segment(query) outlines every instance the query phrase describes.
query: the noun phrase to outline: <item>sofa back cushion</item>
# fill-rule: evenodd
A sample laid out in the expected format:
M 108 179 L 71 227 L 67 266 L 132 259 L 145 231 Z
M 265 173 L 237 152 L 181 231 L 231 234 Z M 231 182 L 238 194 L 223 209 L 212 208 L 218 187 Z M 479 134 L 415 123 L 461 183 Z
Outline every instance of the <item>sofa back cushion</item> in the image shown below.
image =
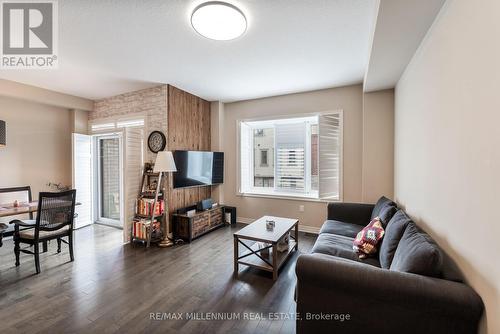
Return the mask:
M 397 211 L 398 210 L 397 207 L 390 205 L 385 205 L 380 211 L 378 216 L 377 216 L 380 220 L 384 229 L 386 228 L 389 221 L 390 221 Z
M 404 233 L 400 241 L 389 270 L 392 270 L 406 272 L 434 277 L 440 277 L 441 273 L 443 257 L 439 248 L 429 235 L 422 231 L 411 221 L 406 228 Z
M 397 210 L 397 206 L 396 203 L 389 199 L 384 196 L 382 196 L 377 202 L 372 210 L 371 219 L 372 220 L 378 216 L 381 220 L 384 228 L 385 228 L 389 220 L 390 220 Z
M 394 255 L 405 230 L 411 220 L 406 214 L 403 210 L 398 210 L 390 220 L 387 224 L 384 237 L 380 246 L 379 253 L 379 260 L 382 268 L 389 269 L 393 260 Z

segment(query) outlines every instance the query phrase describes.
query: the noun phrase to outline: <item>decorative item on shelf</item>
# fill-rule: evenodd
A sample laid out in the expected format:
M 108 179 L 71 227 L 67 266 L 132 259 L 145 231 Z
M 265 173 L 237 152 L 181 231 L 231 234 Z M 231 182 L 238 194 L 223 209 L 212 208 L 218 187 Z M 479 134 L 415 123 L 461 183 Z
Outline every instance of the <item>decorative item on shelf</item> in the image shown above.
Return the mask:
M 153 162 L 146 162 L 145 165 L 144 169 L 145 173 L 151 173 L 153 172 L 153 168 L 154 166 Z
M 198 202 L 197 205 L 197 210 L 200 211 L 204 211 L 209 209 L 213 207 L 213 203 L 211 198 L 207 199 L 205 199 Z
M 0 121 L 0 146 L 5 146 L 6 144 L 6 125 L 5 121 L 1 120 Z
M 166 145 L 166 138 L 165 136 L 162 132 L 158 131 L 152 131 L 148 138 L 148 146 L 151 152 L 155 153 L 159 153 L 159 152 L 164 150 Z
M 289 246 L 290 234 L 291 233 L 288 233 L 280 239 L 277 244 L 277 249 L 279 252 L 283 252 L 288 251 Z
M 265 242 L 258 242 L 259 252 L 263 257 L 268 257 L 269 255 L 269 248 L 270 244 Z
M 160 184 L 163 173 L 176 172 L 177 170 L 173 157 L 172 152 L 168 151 L 162 151 L 157 154 L 156 160 L 153 171 L 156 173 L 159 173 L 159 177 L 158 184 Z M 166 206 L 165 211 L 164 219 L 165 225 L 165 232 L 162 240 L 159 244 L 160 247 L 168 247 L 173 245 L 168 236 L 170 231 L 169 226 L 169 221 L 168 206 Z
M 61 182 L 59 183 L 49 182 L 45 185 L 50 188 L 49 189 L 53 191 L 60 192 L 67 191 L 71 189 L 71 187 L 63 184 Z
M 266 220 L 266 228 L 269 232 L 270 231 L 274 230 L 275 225 L 275 221 L 271 220 Z

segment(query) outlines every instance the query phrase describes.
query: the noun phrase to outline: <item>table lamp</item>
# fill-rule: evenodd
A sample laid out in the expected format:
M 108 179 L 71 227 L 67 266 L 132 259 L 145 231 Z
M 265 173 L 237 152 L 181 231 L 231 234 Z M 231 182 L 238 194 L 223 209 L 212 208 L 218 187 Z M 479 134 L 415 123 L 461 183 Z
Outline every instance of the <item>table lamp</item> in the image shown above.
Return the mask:
M 160 187 L 161 181 L 161 177 L 163 173 L 175 172 L 177 171 L 174 159 L 171 151 L 160 151 L 157 155 L 156 160 L 153 171 L 155 173 L 159 173 L 158 187 Z M 165 219 L 164 217 L 165 225 L 165 232 L 163 236 L 162 240 L 159 244 L 160 247 L 168 247 L 173 245 L 173 244 L 168 237 L 169 233 L 169 220 L 168 203 L 166 203 L 164 211 Z M 166 197 L 165 191 L 163 191 L 164 199 L 165 201 Z

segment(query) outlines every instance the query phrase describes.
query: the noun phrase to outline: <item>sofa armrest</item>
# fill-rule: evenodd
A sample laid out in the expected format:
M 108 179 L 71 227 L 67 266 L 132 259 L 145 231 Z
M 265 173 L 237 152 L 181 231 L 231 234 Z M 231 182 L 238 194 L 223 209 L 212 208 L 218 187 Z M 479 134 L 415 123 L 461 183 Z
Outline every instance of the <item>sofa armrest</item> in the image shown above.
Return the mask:
M 327 220 L 333 220 L 365 226 L 370 222 L 371 215 L 375 204 L 349 203 L 338 203 L 332 202 L 328 204 L 328 209 Z
M 462 283 L 408 273 L 392 271 L 357 262 L 322 254 L 300 255 L 296 264 L 297 284 L 297 311 L 303 319 L 296 322 L 298 332 L 332 332 L 332 330 L 362 331 L 367 328 L 377 328 L 377 332 L 392 333 L 469 333 L 477 331 L 477 327 L 483 311 L 483 304 L 481 299 L 472 288 Z M 316 314 L 333 312 L 350 314 L 350 321 L 341 323 L 333 321 L 304 321 L 305 313 Z

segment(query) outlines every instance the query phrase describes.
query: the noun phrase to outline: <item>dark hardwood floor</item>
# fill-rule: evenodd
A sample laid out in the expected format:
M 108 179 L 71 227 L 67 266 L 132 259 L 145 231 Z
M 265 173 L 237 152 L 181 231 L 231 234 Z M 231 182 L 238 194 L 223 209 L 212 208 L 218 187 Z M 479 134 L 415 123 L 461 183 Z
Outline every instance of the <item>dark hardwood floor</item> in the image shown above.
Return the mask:
M 271 273 L 241 267 L 238 278 L 233 278 L 233 233 L 245 225 L 221 228 L 189 244 L 179 245 L 169 249 L 153 248 L 146 250 L 140 246 L 122 245 L 121 241 L 122 231 L 108 227 L 95 225 L 75 231 L 75 261 L 70 263 L 67 246 L 63 244 L 63 253 L 56 254 L 57 243 L 53 242 L 49 245 L 49 251 L 41 256 L 41 274 L 35 275 L 33 256 L 22 254 L 20 267 L 14 267 L 13 240 L 6 240 L 0 250 L 0 333 L 9 333 L 295 333 L 295 322 L 289 315 L 295 312 L 293 297 L 296 279 L 294 270 L 297 257 L 300 253 L 308 253 L 315 240 L 315 236 L 300 233 L 298 250 L 281 269 L 278 280 L 273 282 Z M 182 319 L 160 320 L 151 319 L 151 313 L 160 313 L 156 317 L 160 319 L 182 312 Z M 215 316 L 219 312 L 230 320 L 206 320 L 208 316 Z M 186 320 L 186 313 L 193 313 L 205 319 Z M 282 313 L 273 316 L 276 320 L 269 318 L 269 312 Z

